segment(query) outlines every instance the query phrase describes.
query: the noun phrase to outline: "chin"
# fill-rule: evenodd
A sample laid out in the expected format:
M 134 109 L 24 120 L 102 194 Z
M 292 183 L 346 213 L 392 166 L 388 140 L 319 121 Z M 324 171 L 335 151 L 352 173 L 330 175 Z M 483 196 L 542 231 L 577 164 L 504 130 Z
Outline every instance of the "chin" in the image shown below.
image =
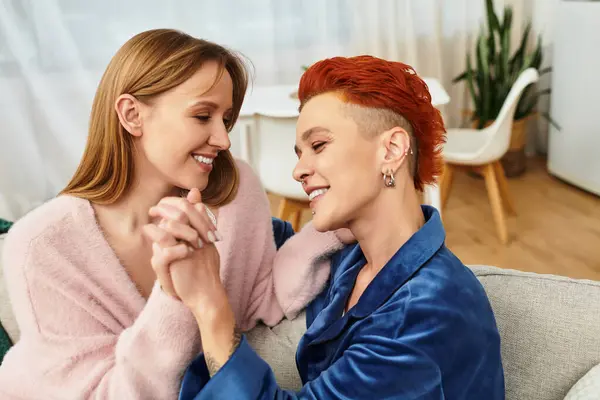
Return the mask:
M 337 219 L 333 214 L 322 213 L 320 216 L 317 212 L 313 217 L 312 222 L 314 228 L 319 232 L 323 232 L 334 231 L 346 227 L 346 225 L 343 221 L 343 219 Z
M 191 190 L 192 188 L 196 188 L 202 192 L 207 186 L 208 184 L 208 179 L 198 179 L 196 176 L 195 178 L 182 180 L 180 179 L 176 186 L 186 190 Z

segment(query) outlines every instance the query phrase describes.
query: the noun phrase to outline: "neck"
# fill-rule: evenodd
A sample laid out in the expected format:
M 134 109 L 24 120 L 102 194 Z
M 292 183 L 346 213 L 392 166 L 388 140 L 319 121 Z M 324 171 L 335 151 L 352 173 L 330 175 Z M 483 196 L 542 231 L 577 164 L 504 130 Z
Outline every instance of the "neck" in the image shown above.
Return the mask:
M 142 227 L 150 222 L 150 218 L 148 214 L 150 208 L 154 206 L 163 198 L 167 196 L 179 196 L 179 189 L 164 183 L 157 179 L 143 178 L 140 176 L 136 176 L 133 181 L 131 186 L 122 198 L 115 203 L 106 205 L 94 204 L 93 206 L 96 212 L 99 222 L 103 223 L 110 226 L 109 230 L 115 230 L 120 233 L 127 234 L 140 233 Z
M 405 242 L 424 225 L 424 217 L 420 205 L 420 200 L 411 180 L 407 180 L 394 188 L 385 188 L 383 193 L 373 202 L 369 204 L 360 217 L 353 221 L 349 227 L 356 238 L 367 260 L 367 267 L 375 272 L 381 270 L 385 265 Z

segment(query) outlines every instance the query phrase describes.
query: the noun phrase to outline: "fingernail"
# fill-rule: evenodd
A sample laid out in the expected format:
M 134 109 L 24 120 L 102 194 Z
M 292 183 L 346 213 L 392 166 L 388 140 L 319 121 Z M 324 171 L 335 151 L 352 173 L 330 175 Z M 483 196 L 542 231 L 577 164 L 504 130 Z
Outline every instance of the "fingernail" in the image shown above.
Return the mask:
M 209 231 L 207 234 L 208 238 L 211 243 L 213 243 L 217 241 L 215 235 L 212 231 Z
M 188 252 L 191 253 L 194 251 L 194 248 L 190 246 L 187 246 Z
M 218 241 L 222 241 L 223 240 L 223 236 L 222 235 L 219 231 L 215 231 L 215 235 Z
M 203 248 L 204 244 L 202 240 L 200 239 L 198 239 L 198 248 Z

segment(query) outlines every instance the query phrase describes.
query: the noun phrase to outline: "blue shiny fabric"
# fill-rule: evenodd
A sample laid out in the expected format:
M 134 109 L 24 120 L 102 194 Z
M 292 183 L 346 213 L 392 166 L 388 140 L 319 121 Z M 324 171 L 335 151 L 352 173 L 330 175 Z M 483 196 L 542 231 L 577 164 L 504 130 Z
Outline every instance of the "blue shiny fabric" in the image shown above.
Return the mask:
M 289 222 L 273 217 L 272 218 L 272 223 L 275 245 L 278 250 L 285 242 L 289 238 L 295 234 L 291 224 Z
M 504 377 L 500 351 L 500 339 L 492 309 L 482 286 L 470 270 L 444 246 L 445 232 L 438 212 L 433 207 L 423 206 L 426 224 L 404 244 L 368 286 L 356 305 L 343 315 L 343 310 L 353 288 L 357 275 L 366 261 L 359 245 L 347 246 L 332 257 L 332 270 L 329 285 L 307 308 L 307 331 L 300 341 L 296 356 L 297 365 L 304 385 L 299 392 L 284 391 L 278 387 L 271 369 L 251 348 L 245 338 L 229 360 L 214 377 L 210 378 L 202 355 L 192 362 L 185 375 L 180 396 L 181 400 L 220 399 L 252 400 L 257 399 L 475 399 L 497 400 L 504 399 Z

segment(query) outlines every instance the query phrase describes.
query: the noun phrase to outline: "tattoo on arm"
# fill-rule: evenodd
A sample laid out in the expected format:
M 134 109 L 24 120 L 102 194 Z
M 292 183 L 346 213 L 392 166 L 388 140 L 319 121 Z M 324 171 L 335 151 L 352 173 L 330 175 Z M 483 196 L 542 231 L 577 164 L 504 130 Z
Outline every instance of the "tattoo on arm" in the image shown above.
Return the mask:
M 222 365 L 215 360 L 209 353 L 205 353 L 205 360 L 210 376 L 211 377 L 215 375 L 222 366 Z M 229 357 L 231 357 L 238 347 L 241 341 L 242 335 L 241 331 L 236 327 L 233 332 L 232 342 L 232 346 L 229 353 Z
M 210 377 L 214 376 L 216 373 L 221 367 L 221 366 L 209 353 L 205 353 L 205 360 L 209 373 Z

